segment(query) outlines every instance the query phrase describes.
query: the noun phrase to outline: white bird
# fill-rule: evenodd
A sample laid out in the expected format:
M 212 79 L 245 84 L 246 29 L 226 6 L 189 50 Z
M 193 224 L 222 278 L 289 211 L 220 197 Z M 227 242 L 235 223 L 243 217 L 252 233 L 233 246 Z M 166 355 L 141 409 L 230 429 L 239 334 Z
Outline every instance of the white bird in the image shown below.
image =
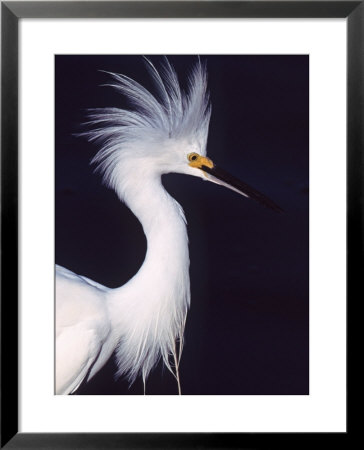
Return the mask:
M 115 351 L 118 376 L 125 375 L 132 384 L 138 375 L 142 376 L 144 386 L 151 370 L 161 358 L 177 380 L 179 395 L 181 391 L 179 371 L 186 317 L 190 302 L 189 259 L 186 221 L 182 207 L 169 195 L 162 185 L 161 175 L 172 172 L 195 176 L 227 187 L 247 197 L 252 198 L 277 211 L 281 210 L 272 201 L 219 168 L 205 155 L 211 110 L 207 88 L 207 74 L 205 66 L 198 60 L 190 75 L 187 93 L 181 90 L 175 70 L 165 58 L 159 73 L 150 60 L 145 59 L 156 88 L 156 96 L 128 76 L 111 73 L 112 86 L 133 102 L 134 110 L 111 108 L 90 110 L 88 123 L 90 130 L 83 133 L 90 141 L 95 141 L 101 146 L 93 161 L 103 174 L 104 181 L 132 211 L 142 224 L 147 240 L 147 252 L 140 270 L 124 285 L 115 289 L 108 288 L 83 276 L 77 275 L 61 266 L 56 266 L 56 394 L 74 393 L 84 380 L 90 380 L 104 365 Z

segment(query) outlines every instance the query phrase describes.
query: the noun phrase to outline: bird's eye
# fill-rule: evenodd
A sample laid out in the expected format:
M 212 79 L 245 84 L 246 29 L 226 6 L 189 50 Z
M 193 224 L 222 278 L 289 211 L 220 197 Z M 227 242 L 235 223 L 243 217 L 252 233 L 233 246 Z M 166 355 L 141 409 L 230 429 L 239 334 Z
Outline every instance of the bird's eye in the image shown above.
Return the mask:
M 198 160 L 196 159 L 200 156 L 196 153 L 191 153 L 188 155 L 188 159 L 189 161 L 193 161 Z

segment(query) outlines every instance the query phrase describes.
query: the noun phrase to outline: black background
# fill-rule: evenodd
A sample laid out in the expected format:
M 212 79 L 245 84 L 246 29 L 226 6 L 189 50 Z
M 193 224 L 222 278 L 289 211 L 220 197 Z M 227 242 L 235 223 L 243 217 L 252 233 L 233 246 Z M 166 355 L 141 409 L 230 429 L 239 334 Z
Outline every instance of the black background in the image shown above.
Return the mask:
M 193 177 L 171 174 L 163 177 L 163 184 L 184 208 L 187 217 L 190 245 L 192 301 L 186 324 L 184 349 L 180 368 L 183 394 L 308 394 L 308 75 L 309 65 L 308 56 L 298 55 L 258 56 L 201 56 L 207 62 L 212 108 L 207 154 L 217 164 L 273 199 L 286 212 L 278 214 L 231 191 Z M 128 208 L 119 201 L 115 193 L 102 185 L 100 175 L 94 173 L 90 161 L 98 147 L 73 134 L 81 131 L 87 108 L 111 106 L 123 108 L 131 106 L 111 88 L 101 86 L 110 80 L 101 70 L 122 73 L 153 89 L 141 56 L 69 56 L 57 55 L 56 60 L 56 263 L 112 288 L 122 285 L 137 272 L 144 259 L 146 243 L 141 226 Z M 89 382 L 82 385 L 76 394 L 143 394 L 140 377 L 130 388 L 124 379 L 114 380 L 115 365 L 113 359 Z M 178 389 L 172 376 L 160 363 L 147 381 L 147 394 L 176 394 Z M 196 60 L 196 56 L 169 56 L 185 87 L 188 73 Z M 157 65 L 161 58 L 152 55 L 152 59 Z

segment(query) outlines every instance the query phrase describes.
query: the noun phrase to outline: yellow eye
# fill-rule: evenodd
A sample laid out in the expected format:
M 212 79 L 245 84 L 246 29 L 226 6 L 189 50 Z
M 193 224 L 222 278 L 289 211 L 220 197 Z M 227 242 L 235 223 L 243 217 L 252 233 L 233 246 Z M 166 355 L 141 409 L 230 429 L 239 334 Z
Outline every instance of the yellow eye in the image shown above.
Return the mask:
M 195 161 L 199 158 L 200 155 L 196 153 L 189 153 L 187 157 L 190 162 Z

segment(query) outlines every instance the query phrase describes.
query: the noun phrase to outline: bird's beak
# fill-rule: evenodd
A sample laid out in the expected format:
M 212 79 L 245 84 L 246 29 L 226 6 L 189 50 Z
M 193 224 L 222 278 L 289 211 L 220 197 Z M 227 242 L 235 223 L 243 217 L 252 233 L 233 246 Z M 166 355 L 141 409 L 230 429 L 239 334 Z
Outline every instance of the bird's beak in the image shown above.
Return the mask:
M 241 181 L 224 170 L 216 166 L 209 158 L 195 154 L 197 156 L 188 164 L 192 167 L 198 168 L 204 172 L 208 180 L 215 183 L 226 187 L 244 196 L 255 200 L 265 206 L 277 212 L 282 212 L 283 210 L 270 199 L 247 184 Z

